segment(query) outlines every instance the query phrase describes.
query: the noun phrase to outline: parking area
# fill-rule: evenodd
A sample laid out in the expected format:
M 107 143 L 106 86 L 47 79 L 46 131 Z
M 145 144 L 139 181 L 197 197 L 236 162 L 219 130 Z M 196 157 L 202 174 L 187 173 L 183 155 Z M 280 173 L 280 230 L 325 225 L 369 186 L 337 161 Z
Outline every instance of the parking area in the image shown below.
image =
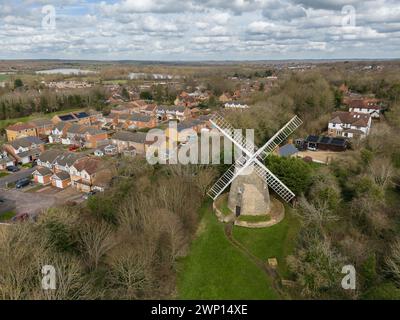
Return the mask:
M 341 158 L 345 153 L 346 152 L 341 152 L 325 151 L 321 150 L 313 151 L 307 150 L 305 151 L 300 151 L 297 155 L 302 158 L 304 158 L 308 157 L 312 158 L 314 162 L 326 164 L 328 164 L 333 160 L 335 160 Z
M 4 189 L 0 189 L 0 193 L 2 197 L 10 201 L 12 200 L 15 205 L 15 211 L 17 214 L 24 213 L 33 214 L 37 214 L 44 210 L 56 204 L 56 200 L 53 196 L 26 192 L 14 189 L 8 190 Z
M 17 214 L 26 213 L 35 215 L 42 211 L 54 206 L 61 205 L 73 202 L 76 203 L 80 203 L 84 201 L 83 194 L 70 187 L 63 190 L 50 186 L 37 189 L 36 186 L 20 189 L 22 190 L 0 188 L 0 196 L 14 205 L 15 209 L 14 209 Z

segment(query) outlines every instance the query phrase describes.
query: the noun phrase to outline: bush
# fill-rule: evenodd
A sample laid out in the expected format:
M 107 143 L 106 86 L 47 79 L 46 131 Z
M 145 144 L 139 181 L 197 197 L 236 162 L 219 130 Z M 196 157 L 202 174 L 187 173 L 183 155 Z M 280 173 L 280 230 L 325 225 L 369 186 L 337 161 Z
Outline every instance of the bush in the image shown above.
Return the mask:
M 266 161 L 266 165 L 283 183 L 297 195 L 303 194 L 307 193 L 312 183 L 312 166 L 300 159 L 296 158 L 286 158 L 270 155 Z

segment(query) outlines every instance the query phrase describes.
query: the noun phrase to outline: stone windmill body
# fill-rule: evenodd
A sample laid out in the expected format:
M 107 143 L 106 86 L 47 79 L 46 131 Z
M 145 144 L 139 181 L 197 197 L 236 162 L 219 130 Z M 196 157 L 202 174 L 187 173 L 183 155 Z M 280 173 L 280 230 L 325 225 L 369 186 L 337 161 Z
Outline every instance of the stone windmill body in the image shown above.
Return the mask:
M 271 206 L 269 191 L 269 187 L 282 199 L 286 202 L 290 202 L 296 195 L 276 177 L 263 163 L 266 158 L 277 146 L 288 138 L 302 123 L 301 119 L 295 116 L 281 129 L 261 148 L 257 150 L 253 143 L 247 140 L 240 134 L 234 131 L 234 128 L 220 115 L 216 114 L 209 121 L 239 148 L 244 153 L 235 162 L 218 180 L 208 192 L 208 195 L 215 200 L 230 184 L 231 186 L 228 201 L 228 208 L 237 215 L 259 215 L 268 214 Z

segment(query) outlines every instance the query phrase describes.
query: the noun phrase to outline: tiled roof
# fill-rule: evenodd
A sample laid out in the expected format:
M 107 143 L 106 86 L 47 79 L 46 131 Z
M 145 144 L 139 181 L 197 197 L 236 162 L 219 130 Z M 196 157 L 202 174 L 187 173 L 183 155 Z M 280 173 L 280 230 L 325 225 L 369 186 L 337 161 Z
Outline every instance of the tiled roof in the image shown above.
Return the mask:
M 90 174 L 92 174 L 96 172 L 101 168 L 103 164 L 102 160 L 95 158 L 86 157 L 77 161 L 76 162 L 74 165 L 75 168 L 80 172 L 84 170 Z
M 39 159 L 42 162 L 47 163 L 45 162 L 53 163 L 56 158 L 60 156 L 64 153 L 63 151 L 54 149 L 49 149 L 51 150 L 47 150 L 40 154 Z
M 127 131 L 118 131 L 112 138 L 112 139 L 117 140 L 135 142 L 140 143 L 144 143 L 146 140 L 147 133 L 139 132 L 134 133 Z
M 7 126 L 7 130 L 14 131 L 20 131 L 25 130 L 32 129 L 35 127 L 31 124 L 27 123 L 19 123 L 12 125 L 8 127 Z
M 345 124 L 349 124 L 360 127 L 364 127 L 368 126 L 368 123 L 370 119 L 370 115 L 362 113 L 338 111 L 333 113 L 331 122 L 336 121 L 332 123 L 338 123 L 339 120 L 340 122 Z
M 70 177 L 69 173 L 62 171 L 60 172 L 58 172 L 53 175 L 53 177 L 55 177 L 63 181 L 66 180 L 70 179 Z
M 43 167 L 45 168 L 38 168 L 34 173 L 35 175 L 36 171 L 39 175 L 43 176 L 52 175 L 52 171 L 50 169 Z
M 26 148 L 32 146 L 32 144 L 39 145 L 41 145 L 45 143 L 37 137 L 31 136 L 27 137 L 25 137 L 12 141 L 11 144 L 12 145 L 14 149 L 19 149 L 17 148 L 22 147 Z
M 48 119 L 36 119 L 29 122 L 29 123 L 35 127 L 54 126 L 53 125 L 53 123 Z
M 133 121 L 144 122 L 149 122 L 151 121 L 151 117 L 147 115 L 143 115 L 138 113 L 134 113 L 130 116 L 129 120 Z

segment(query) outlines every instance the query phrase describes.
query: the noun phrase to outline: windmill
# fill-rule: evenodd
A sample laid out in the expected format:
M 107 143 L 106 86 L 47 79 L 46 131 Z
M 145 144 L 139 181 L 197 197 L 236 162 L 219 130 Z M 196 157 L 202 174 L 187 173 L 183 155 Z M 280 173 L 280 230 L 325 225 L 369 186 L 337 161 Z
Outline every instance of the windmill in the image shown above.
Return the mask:
M 269 199 L 268 186 L 286 202 L 290 202 L 296 195 L 272 173 L 263 163 L 267 156 L 301 125 L 302 121 L 299 117 L 295 116 L 283 127 L 261 148 L 257 150 L 252 142 L 247 140 L 242 134 L 234 131 L 234 127 L 230 124 L 219 114 L 215 114 L 210 120 L 213 125 L 236 146 L 240 149 L 243 153 L 227 171 L 222 175 L 208 192 L 208 195 L 214 200 L 231 184 L 232 184 L 228 207 L 235 207 L 236 215 L 243 214 L 241 211 L 245 199 L 244 186 L 247 186 L 247 194 L 251 195 L 251 199 L 252 205 L 248 206 L 252 210 L 260 211 L 260 213 L 256 212 L 252 214 L 261 214 L 261 212 L 269 209 Z M 263 187 L 260 187 L 260 180 L 262 181 Z

